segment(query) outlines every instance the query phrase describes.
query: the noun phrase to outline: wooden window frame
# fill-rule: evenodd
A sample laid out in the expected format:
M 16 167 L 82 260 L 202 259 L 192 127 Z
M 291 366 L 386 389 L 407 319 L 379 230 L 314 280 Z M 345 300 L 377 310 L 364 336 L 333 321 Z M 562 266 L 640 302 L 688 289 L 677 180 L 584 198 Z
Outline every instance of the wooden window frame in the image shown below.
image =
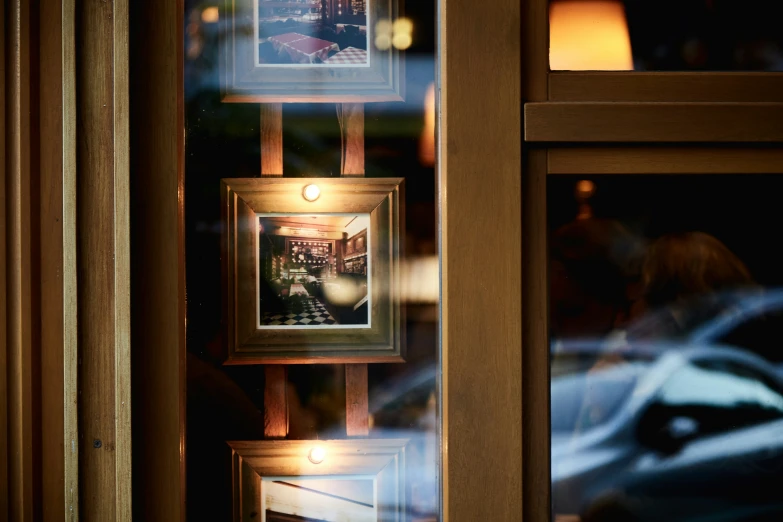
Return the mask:
M 523 476 L 524 522 L 549 522 L 551 515 L 549 405 L 547 229 L 547 175 L 726 174 L 783 174 L 783 126 L 773 121 L 783 115 L 783 73 L 742 73 L 549 71 L 548 54 L 548 0 L 523 0 L 525 23 L 523 30 L 523 88 L 525 132 L 523 174 L 523 321 L 523 432 L 525 469 Z
M 441 387 L 442 519 L 448 521 L 519 520 L 522 512 L 522 331 L 520 323 L 522 301 L 521 168 L 522 163 L 521 34 L 522 6 L 518 0 L 496 0 L 475 11 L 473 2 L 438 0 L 439 32 L 438 93 L 439 119 L 441 295 Z M 139 0 L 130 4 L 131 126 L 131 192 L 132 306 L 133 451 L 134 517 L 151 522 L 168 522 L 185 520 L 184 439 L 185 383 L 184 193 L 183 1 Z M 496 274 L 506 283 L 505 292 L 488 293 L 484 273 Z M 504 244 L 504 255 L 486 256 L 485 244 Z M 145 197 L 144 187 L 157 187 Z

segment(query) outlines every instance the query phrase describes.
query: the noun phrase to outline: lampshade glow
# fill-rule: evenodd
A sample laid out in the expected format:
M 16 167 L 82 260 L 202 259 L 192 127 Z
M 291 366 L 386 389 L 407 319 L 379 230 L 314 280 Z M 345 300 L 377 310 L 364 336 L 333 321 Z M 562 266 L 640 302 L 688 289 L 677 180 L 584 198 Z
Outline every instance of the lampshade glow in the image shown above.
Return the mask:
M 634 70 L 629 32 L 624 7 L 621 2 L 612 0 L 556 0 L 550 4 L 550 70 L 596 70 L 601 71 Z

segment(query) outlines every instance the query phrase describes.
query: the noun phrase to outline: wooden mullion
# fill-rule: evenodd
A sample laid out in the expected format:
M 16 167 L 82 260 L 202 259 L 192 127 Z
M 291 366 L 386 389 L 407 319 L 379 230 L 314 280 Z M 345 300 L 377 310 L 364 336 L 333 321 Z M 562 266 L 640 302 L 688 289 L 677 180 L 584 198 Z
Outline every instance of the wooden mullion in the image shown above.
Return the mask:
M 289 428 L 289 414 L 287 398 L 287 368 L 282 365 L 265 365 L 264 413 L 264 437 L 270 439 L 281 439 L 287 437 Z M 283 146 L 282 103 L 275 104 L 262 104 L 260 109 L 261 125 L 261 177 L 283 177 Z
M 343 177 L 363 177 L 365 173 L 364 127 L 364 105 L 359 103 L 354 103 L 350 104 L 342 104 L 343 157 L 342 174 Z
M 347 364 L 345 368 L 346 402 L 346 434 L 351 437 L 367 436 L 369 432 L 369 424 L 368 371 L 367 364 Z M 343 104 L 341 108 L 341 131 L 343 135 L 343 156 L 342 177 L 363 177 L 365 172 L 364 127 L 364 104 Z
M 261 177 L 282 177 L 283 173 L 283 143 L 282 120 L 282 104 L 279 103 L 275 104 L 261 104 Z

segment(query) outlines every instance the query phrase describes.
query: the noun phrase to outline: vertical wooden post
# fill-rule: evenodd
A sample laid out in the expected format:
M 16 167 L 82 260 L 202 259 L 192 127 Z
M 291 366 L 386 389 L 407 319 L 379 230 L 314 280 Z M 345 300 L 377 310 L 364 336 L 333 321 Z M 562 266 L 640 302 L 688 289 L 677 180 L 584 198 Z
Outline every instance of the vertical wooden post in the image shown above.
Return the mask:
M 367 364 L 346 364 L 345 369 L 346 395 L 346 434 L 351 437 L 358 436 L 367 436 L 369 432 L 368 397 L 368 369 Z
M 279 439 L 287 437 L 289 426 L 289 416 L 287 398 L 287 371 L 284 365 L 265 365 L 265 374 L 264 405 L 265 438 Z M 282 104 L 262 104 L 260 109 L 261 115 L 261 177 L 283 177 L 283 149 Z
M 131 315 L 133 411 L 133 518 L 147 522 L 185 522 L 185 431 L 187 359 L 186 346 L 184 186 L 185 106 L 183 87 L 184 64 L 184 0 L 159 1 L 130 1 L 130 67 L 135 73 L 131 78 L 130 98 L 131 120 L 131 284 Z
M 7 330 L 8 303 L 6 233 L 6 213 L 8 209 L 8 197 L 6 193 L 6 185 L 10 177 L 7 171 L 6 140 L 6 72 L 0 75 L 0 199 L 4 206 L 0 211 L 0 398 L 0 516 L 8 516 L 8 412 L 9 392 L 7 380 L 8 369 L 7 362 L 7 349 L 10 345 Z M 0 0 L 0 27 L 4 28 L 4 34 L 0 36 L 0 71 L 7 71 L 5 57 L 5 0 Z
M 7 242 L 6 286 L 2 290 L 7 293 L 6 345 L 5 363 L 7 394 L 3 398 L 7 403 L 7 449 L 7 486 L 2 495 L 7 495 L 7 512 L 0 514 L 0 518 L 25 522 L 34 520 L 34 446 L 32 364 L 33 346 L 33 282 L 31 250 L 31 235 L 34 231 L 31 221 L 31 153 L 30 149 L 32 117 L 31 113 L 30 84 L 31 64 L 30 3 L 17 1 L 4 3 L 8 10 L 3 38 L 7 38 L 7 61 L 3 76 L 7 89 L 5 96 L 7 153 L 3 167 L 7 178 L 3 212 L 6 212 Z
M 72 520 L 79 511 L 78 462 L 78 402 L 77 297 L 78 293 L 76 260 L 77 252 L 76 215 L 76 103 L 75 22 L 76 0 L 40 0 L 40 70 L 48 73 L 40 82 L 40 283 L 41 423 L 41 502 L 42 520 L 47 522 Z
M 343 145 L 344 149 L 342 153 L 344 160 L 342 167 L 342 175 L 345 177 L 363 177 L 365 173 L 364 127 L 364 105 L 359 103 L 342 105 L 342 119 Z
M 282 117 L 282 104 L 261 104 L 261 173 L 262 177 L 282 177 L 283 173 L 283 140 Z
M 79 403 L 81 516 L 85 520 L 108 522 L 131 521 L 130 273 L 129 205 L 128 0 L 78 3 L 77 85 L 78 159 L 77 199 L 79 207 L 77 219 L 78 248 L 80 385 Z
M 264 437 L 276 439 L 284 438 L 288 435 L 289 425 L 289 415 L 287 399 L 287 370 L 285 365 L 265 365 L 264 411 Z
M 345 368 L 346 398 L 346 435 L 351 436 L 367 436 L 369 431 L 368 364 L 347 364 Z M 344 153 L 344 162 L 342 172 L 343 177 L 363 177 L 365 173 L 364 128 L 364 104 L 342 104 L 342 125 Z

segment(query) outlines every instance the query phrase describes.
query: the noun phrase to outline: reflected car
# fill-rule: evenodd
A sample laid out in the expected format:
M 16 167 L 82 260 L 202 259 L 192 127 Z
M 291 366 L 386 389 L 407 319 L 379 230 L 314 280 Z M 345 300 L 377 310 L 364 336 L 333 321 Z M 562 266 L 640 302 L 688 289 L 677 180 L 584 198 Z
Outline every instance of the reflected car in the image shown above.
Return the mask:
M 625 352 L 621 358 L 601 360 L 587 371 L 564 371 L 554 375 L 551 382 L 552 478 L 552 509 L 554 515 L 580 515 L 583 520 L 674 521 L 712 521 L 783 520 L 783 499 L 779 485 L 783 479 L 783 379 L 775 366 L 762 358 L 742 350 L 714 345 L 673 350 L 660 345 L 647 345 Z

